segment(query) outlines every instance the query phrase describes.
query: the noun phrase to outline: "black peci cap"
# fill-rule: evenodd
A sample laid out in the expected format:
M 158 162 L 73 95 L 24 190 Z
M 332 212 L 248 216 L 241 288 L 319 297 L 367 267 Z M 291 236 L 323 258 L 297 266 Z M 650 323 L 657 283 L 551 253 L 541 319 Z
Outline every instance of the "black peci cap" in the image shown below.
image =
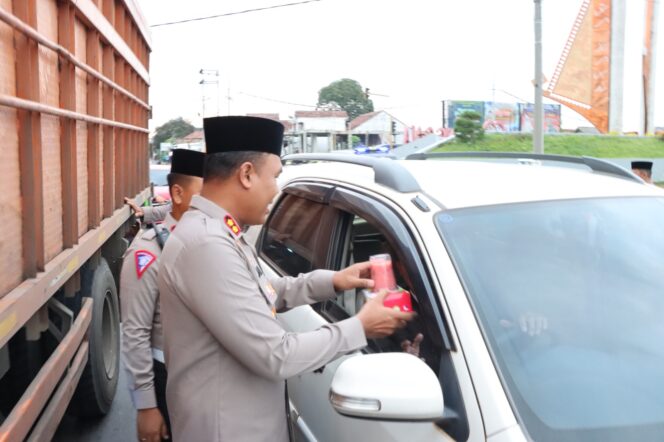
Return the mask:
M 176 149 L 172 151 L 171 166 L 170 173 L 200 177 L 203 177 L 205 158 L 205 153 L 186 149 Z
M 652 171 L 653 163 L 654 162 L 646 161 L 633 161 L 631 164 L 631 168 L 634 169 L 641 170 Z
M 269 153 L 280 156 L 282 147 L 284 128 L 282 123 L 266 118 L 242 116 L 207 117 L 203 121 L 207 154 L 243 151 L 252 151 Z

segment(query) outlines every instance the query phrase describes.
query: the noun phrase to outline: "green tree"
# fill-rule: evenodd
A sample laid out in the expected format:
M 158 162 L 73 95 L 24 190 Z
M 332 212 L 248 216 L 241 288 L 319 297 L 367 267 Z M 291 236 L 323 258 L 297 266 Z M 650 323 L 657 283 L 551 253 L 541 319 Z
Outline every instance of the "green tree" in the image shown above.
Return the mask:
M 474 111 L 464 111 L 456 118 L 454 127 L 456 139 L 461 143 L 472 144 L 484 137 L 484 130 L 481 123 L 481 115 Z
M 195 128 L 192 124 L 180 117 L 171 120 L 156 128 L 155 134 L 152 141 L 153 154 L 159 153 L 160 144 L 169 140 L 183 137 L 189 134 L 195 130 Z
M 319 91 L 318 104 L 320 106 L 334 103 L 347 112 L 350 120 L 362 114 L 374 111 L 373 103 L 365 94 L 359 82 L 348 78 L 339 80 L 333 82 Z

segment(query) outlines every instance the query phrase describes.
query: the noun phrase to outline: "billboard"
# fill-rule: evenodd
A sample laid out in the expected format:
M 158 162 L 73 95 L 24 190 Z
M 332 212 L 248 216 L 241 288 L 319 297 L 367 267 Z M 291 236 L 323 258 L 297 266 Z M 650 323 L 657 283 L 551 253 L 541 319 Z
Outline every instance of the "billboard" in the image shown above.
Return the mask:
M 561 105 L 555 104 L 544 104 L 544 133 L 556 133 L 561 131 Z M 530 103 L 519 104 L 520 110 L 520 132 L 532 132 L 534 124 L 534 104 Z
M 466 111 L 473 111 L 478 113 L 482 118 L 482 122 L 483 124 L 484 112 L 484 107 L 485 103 L 481 101 L 447 101 L 448 111 L 448 127 L 454 128 L 456 118 L 461 114 Z
M 485 102 L 484 105 L 484 118 L 483 127 L 486 132 L 518 132 L 520 127 L 519 108 L 519 104 L 511 103 Z
M 497 133 L 532 132 L 534 123 L 534 103 L 509 103 L 473 101 L 447 101 L 448 117 L 448 127 L 454 128 L 456 118 L 465 111 L 473 111 L 478 113 L 481 117 L 482 126 L 487 133 Z M 561 131 L 561 104 L 544 104 L 544 133 L 556 133 Z

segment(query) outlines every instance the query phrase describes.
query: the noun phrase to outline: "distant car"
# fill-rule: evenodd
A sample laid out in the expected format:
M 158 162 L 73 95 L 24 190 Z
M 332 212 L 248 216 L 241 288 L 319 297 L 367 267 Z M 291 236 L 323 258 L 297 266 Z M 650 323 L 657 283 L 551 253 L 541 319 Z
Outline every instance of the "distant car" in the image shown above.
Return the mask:
M 386 153 L 390 153 L 390 144 L 381 144 L 383 145 L 367 146 L 363 145 L 359 145 L 354 148 L 354 152 L 357 154 L 367 154 Z
M 170 201 L 171 198 L 169 190 L 167 181 L 167 177 L 170 172 L 170 165 L 150 165 L 150 183 L 153 185 L 154 197 L 158 197 L 166 201 Z

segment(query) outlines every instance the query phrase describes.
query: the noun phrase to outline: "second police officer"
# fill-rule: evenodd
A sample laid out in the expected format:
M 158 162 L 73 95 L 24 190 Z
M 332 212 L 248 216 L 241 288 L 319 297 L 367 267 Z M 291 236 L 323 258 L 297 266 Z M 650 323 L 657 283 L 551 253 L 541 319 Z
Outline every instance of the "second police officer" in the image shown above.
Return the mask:
M 164 363 L 162 326 L 157 278 L 160 255 L 166 241 L 184 212 L 188 209 L 192 196 L 201 191 L 205 153 L 182 149 L 173 150 L 171 169 L 167 179 L 172 203 L 171 212 L 160 216 L 165 220 L 162 224 L 153 226 L 138 234 L 125 255 L 120 278 L 120 293 L 123 328 L 122 350 L 124 363 L 128 374 L 131 397 L 137 412 L 137 432 L 139 441 L 159 441 L 169 435 L 170 427 L 165 396 L 166 382 L 166 371 Z

